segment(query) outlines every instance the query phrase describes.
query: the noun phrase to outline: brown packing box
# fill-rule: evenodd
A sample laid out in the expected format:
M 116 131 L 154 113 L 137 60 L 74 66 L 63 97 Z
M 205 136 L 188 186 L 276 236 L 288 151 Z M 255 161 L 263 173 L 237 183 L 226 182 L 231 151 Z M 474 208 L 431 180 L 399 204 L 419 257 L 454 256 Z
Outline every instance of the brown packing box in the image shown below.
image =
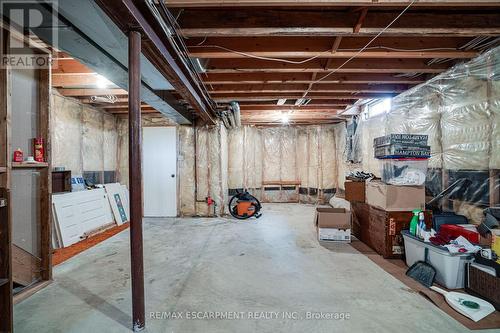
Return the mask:
M 376 208 L 367 204 L 358 203 L 352 206 L 353 218 L 353 229 L 356 230 L 355 236 L 385 258 L 402 258 L 404 253 L 404 242 L 401 233 L 402 230 L 409 229 L 409 225 L 413 214 L 411 211 L 403 212 L 390 212 Z M 432 226 L 432 215 L 430 211 L 425 211 L 425 221 L 428 228 Z
M 315 225 L 320 228 L 328 228 L 347 229 L 351 229 L 351 212 L 346 210 L 343 208 L 316 208 L 316 214 Z
M 347 181 L 344 183 L 345 193 L 345 199 L 350 202 L 361 202 L 361 203 L 365 202 L 365 182 L 363 181 Z
M 380 181 L 370 181 L 366 183 L 366 203 L 372 206 L 388 211 L 411 211 L 415 209 L 425 209 L 425 186 L 399 186 L 386 184 Z

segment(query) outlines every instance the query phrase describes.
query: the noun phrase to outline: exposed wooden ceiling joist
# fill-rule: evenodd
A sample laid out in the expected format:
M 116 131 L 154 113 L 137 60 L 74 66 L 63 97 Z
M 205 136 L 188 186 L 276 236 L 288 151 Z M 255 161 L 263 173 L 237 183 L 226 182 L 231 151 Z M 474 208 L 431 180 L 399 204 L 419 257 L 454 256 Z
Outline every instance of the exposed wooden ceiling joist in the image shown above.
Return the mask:
M 102 83 L 102 79 L 98 74 L 92 73 L 78 73 L 74 74 L 73 73 L 69 74 L 52 74 L 52 87 L 77 88 L 95 88 L 99 87 Z M 107 88 L 113 88 L 117 86 L 110 82 L 109 83 L 105 83 Z
M 210 37 L 206 38 L 200 37 L 186 39 L 186 43 L 190 51 L 194 54 L 200 50 L 208 50 L 212 49 L 224 52 L 229 52 L 226 50 L 216 48 L 225 48 L 231 50 L 250 53 L 261 51 L 278 52 L 317 52 L 332 53 L 336 51 L 357 51 L 366 45 L 372 39 L 369 37 L 334 37 L 316 36 L 312 37 L 296 36 L 262 36 L 258 37 L 237 38 L 227 37 Z M 381 50 L 386 49 L 402 52 L 406 50 L 412 51 L 423 51 L 435 49 L 445 51 L 451 51 L 456 50 L 471 40 L 471 37 L 451 37 L 445 38 L 424 36 L 407 38 L 389 37 L 383 35 L 371 43 L 368 50 L 377 49 Z
M 416 2 L 375 41 L 371 39 L 397 17 L 411 1 L 381 0 L 375 1 L 306 0 L 302 1 L 266 0 L 217 1 L 213 0 L 170 0 L 166 5 L 172 7 L 190 56 L 202 60 L 205 71 L 202 77 L 213 99 L 219 103 L 239 101 L 243 123 L 265 125 L 279 123 L 282 112 L 291 112 L 300 122 L 309 124 L 339 121 L 345 117 L 336 114 L 360 99 L 391 97 L 427 80 L 457 63 L 477 56 L 482 50 L 481 46 L 500 34 L 500 3 L 492 1 L 481 2 L 420 0 Z M 295 103 L 306 95 L 307 106 L 295 107 Z M 286 99 L 285 105 L 276 105 L 279 99 Z M 477 41 L 478 36 L 491 39 Z
M 287 83 L 308 84 L 314 81 L 311 77 L 311 73 L 208 73 L 202 76 L 205 80 L 206 84 L 218 85 L 223 84 L 229 85 L 242 84 L 280 84 Z M 340 74 L 335 73 L 329 76 L 325 79 L 316 83 L 317 84 L 347 83 L 358 84 L 363 84 L 367 83 L 374 84 L 419 84 L 426 80 L 422 77 L 412 78 L 398 77 L 391 74 L 364 74 L 360 73 Z M 319 80 L 325 74 L 321 74 L 316 76 L 315 80 Z
M 302 98 L 303 94 L 302 93 L 288 94 L 283 93 L 274 93 L 270 94 L 266 93 L 248 94 L 224 94 L 216 95 L 212 98 L 218 102 L 225 103 L 233 101 L 276 101 L 279 99 L 292 99 L 296 100 Z M 336 94 L 326 94 L 318 95 L 311 93 L 308 94 L 308 98 L 316 100 L 345 100 L 347 99 L 356 100 L 364 98 L 380 98 L 391 97 L 396 94 L 355 94 L 357 95 L 349 94 L 338 95 Z
M 426 59 L 435 58 L 446 58 L 467 59 L 475 57 L 479 54 L 477 51 L 462 51 L 458 50 L 454 51 L 407 51 L 403 52 L 393 51 L 364 51 L 358 55 L 357 51 L 338 51 L 333 53 L 324 51 L 320 52 L 316 51 L 255 51 L 250 54 L 257 57 L 282 58 L 348 58 L 357 55 L 357 58 L 395 58 L 399 59 L 408 58 L 422 58 Z M 227 51 L 200 49 L 196 49 L 190 52 L 190 56 L 198 58 L 222 59 L 241 58 L 249 58 L 245 55 Z
M 297 64 L 283 63 L 271 61 L 265 61 L 254 59 L 234 59 L 230 62 L 224 59 L 211 59 L 206 70 L 209 73 L 228 73 L 251 72 L 280 72 L 284 73 L 303 72 L 329 72 L 334 70 L 338 73 L 438 73 L 442 72 L 448 68 L 450 64 L 436 64 L 428 65 L 426 61 L 422 59 L 378 59 L 374 62 L 367 59 L 355 59 L 346 64 L 339 70 L 336 69 L 343 64 L 344 59 L 333 59 L 329 67 L 325 69 L 320 60 L 316 59 L 304 64 Z
M 145 4 L 131 0 L 123 0 L 119 2 L 112 0 L 96 0 L 96 2 L 101 8 L 125 34 L 132 30 L 134 30 L 141 33 L 142 38 L 141 49 L 142 53 L 172 85 L 175 89 L 191 106 L 195 110 L 197 115 L 207 123 L 214 124 L 215 122 L 213 115 L 213 105 L 195 79 L 191 74 L 185 63 L 181 60 L 182 55 L 177 52 L 170 38 L 163 31 L 161 24 L 154 17 L 149 10 L 145 8 Z
M 248 104 L 240 104 L 240 111 L 272 111 L 293 110 L 302 110 L 306 111 L 313 110 L 311 111 L 320 110 L 326 111 L 331 110 L 343 110 L 347 106 L 351 104 L 345 103 L 335 103 L 337 104 L 321 105 L 307 105 L 303 106 L 287 105 L 270 105 Z
M 119 96 L 123 96 L 128 95 L 128 91 L 121 89 L 85 89 L 87 88 L 79 89 L 66 89 L 62 88 L 57 90 L 64 96 L 77 97 L 104 96 L 108 95 Z
M 378 33 L 400 13 L 401 9 L 372 11 L 368 12 L 358 32 L 352 31 L 358 20 L 358 14 L 347 10 L 307 8 L 205 8 L 201 9 L 185 9 L 179 17 L 179 22 L 182 28 L 182 35 L 186 37 L 205 37 L 280 36 L 354 36 L 373 35 Z M 444 10 L 429 12 L 425 11 L 421 12 L 409 10 L 402 19 L 396 22 L 384 32 L 384 36 L 476 36 L 480 35 L 493 36 L 500 34 L 500 12 L 494 11 L 459 13 L 453 10 Z
M 388 6 L 392 7 L 399 6 L 406 6 L 412 1 L 384 0 L 371 1 L 363 0 L 353 0 L 349 1 L 341 0 L 303 0 L 299 1 L 291 0 L 168 0 L 168 7 L 197 7 L 250 6 L 257 6 L 261 7 L 268 6 L 312 7 L 353 6 L 374 6 L 372 7 Z M 446 0 L 442 1 L 430 0 L 419 0 L 412 5 L 416 7 L 423 6 L 429 7 L 440 6 L 463 6 L 467 7 L 472 6 L 491 6 L 499 3 L 494 0 L 478 0 L 474 1 L 466 0 Z
M 274 92 L 279 93 L 280 91 L 284 93 L 298 93 L 303 92 L 308 89 L 308 85 L 298 84 L 269 84 L 265 85 L 212 85 L 213 89 L 209 91 L 211 95 L 225 93 L 259 93 Z M 362 84 L 323 84 L 315 87 L 315 88 L 312 92 L 334 93 L 338 92 L 342 93 L 351 92 L 382 93 L 396 93 L 405 91 L 409 88 L 408 85 L 402 85 L 380 84 L 376 85 Z

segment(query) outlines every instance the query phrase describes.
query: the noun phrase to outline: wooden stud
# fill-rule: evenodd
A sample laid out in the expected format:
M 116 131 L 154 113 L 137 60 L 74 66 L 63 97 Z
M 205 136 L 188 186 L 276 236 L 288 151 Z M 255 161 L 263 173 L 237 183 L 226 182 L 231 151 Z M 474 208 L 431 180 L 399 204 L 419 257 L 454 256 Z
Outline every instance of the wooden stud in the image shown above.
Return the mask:
M 365 7 L 360 10 L 360 13 L 357 21 L 356 24 L 353 29 L 353 33 L 358 34 L 365 20 L 368 10 L 369 9 Z
M 51 87 L 50 69 L 38 69 L 38 126 L 39 136 L 43 139 L 45 159 L 47 167 L 41 170 L 39 195 L 40 199 L 40 237 L 41 245 L 40 249 L 41 253 L 41 276 L 43 280 L 52 280 L 52 211 L 51 190 L 52 186 L 51 165 L 51 136 L 50 132 L 51 126 L 51 109 L 50 105 Z

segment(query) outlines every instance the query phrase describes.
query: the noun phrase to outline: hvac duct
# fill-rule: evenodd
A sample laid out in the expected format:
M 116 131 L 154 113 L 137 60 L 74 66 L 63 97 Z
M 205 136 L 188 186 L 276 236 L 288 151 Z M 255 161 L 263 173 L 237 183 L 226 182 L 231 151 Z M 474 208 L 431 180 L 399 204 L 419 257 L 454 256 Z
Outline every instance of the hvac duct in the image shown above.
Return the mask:
M 240 127 L 241 125 L 241 120 L 239 103 L 238 103 L 234 101 L 230 103 L 232 109 L 235 122 L 233 126 L 234 127 Z

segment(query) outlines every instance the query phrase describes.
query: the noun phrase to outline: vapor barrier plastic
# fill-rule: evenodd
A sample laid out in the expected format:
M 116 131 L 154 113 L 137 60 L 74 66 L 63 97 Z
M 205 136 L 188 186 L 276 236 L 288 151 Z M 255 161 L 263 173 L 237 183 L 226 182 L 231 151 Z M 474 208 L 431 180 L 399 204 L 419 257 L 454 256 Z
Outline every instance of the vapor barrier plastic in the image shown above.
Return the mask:
M 53 128 L 51 132 L 52 138 L 52 155 L 53 165 L 64 167 L 75 175 L 81 175 L 85 171 L 116 171 L 118 167 L 118 123 L 115 117 L 103 111 L 82 104 L 72 99 L 52 94 L 52 115 Z
M 258 197 L 268 202 L 296 202 L 300 200 L 304 202 L 320 202 L 327 201 L 334 192 L 338 184 L 337 157 L 334 126 L 329 125 L 323 126 L 312 126 L 292 127 L 288 126 L 274 127 L 263 127 L 245 126 L 230 130 L 228 135 L 229 141 L 229 189 L 240 189 L 245 188 Z M 297 193 L 299 186 L 302 194 Z
M 82 108 L 80 104 L 74 101 L 56 95 L 52 95 L 52 127 L 51 132 L 52 138 L 51 142 L 52 156 L 52 164 L 57 167 L 62 166 L 69 170 L 71 170 L 73 174 L 82 175 L 83 170 L 81 149 L 82 141 L 82 127 L 81 116 Z
M 227 132 L 221 123 L 211 126 L 196 127 L 196 178 L 193 183 L 197 191 L 195 198 L 195 215 L 204 216 L 214 216 L 213 206 L 209 207 L 205 201 L 206 197 L 211 197 L 217 203 L 216 214 L 223 214 L 227 203 L 227 170 L 228 166 L 227 147 Z M 180 179 L 181 184 L 192 180 Z M 188 215 L 191 213 L 186 211 L 181 211 L 181 214 Z M 183 139 L 181 138 L 180 150 L 182 151 L 184 146 L 182 145 Z
M 362 114 L 359 118 L 359 125 L 354 138 L 356 154 L 363 156 L 359 167 L 380 176 L 380 167 L 378 161 L 373 156 L 373 138 L 391 133 L 428 134 L 431 154 L 426 184 L 427 196 L 432 197 L 458 179 L 467 178 L 472 184 L 458 193 L 442 201 L 443 209 L 456 211 L 469 217 L 475 223 L 481 222 L 483 209 L 492 205 L 500 205 L 500 197 L 499 173 L 500 165 L 500 47 L 487 52 L 467 63 L 457 65 L 446 72 L 393 98 L 391 110 L 386 115 L 365 119 Z
M 179 146 L 179 159 L 178 163 L 179 177 L 179 210 L 182 216 L 193 216 L 196 214 L 195 201 L 195 167 L 194 158 L 195 154 L 194 137 L 194 128 L 189 126 L 178 126 Z

